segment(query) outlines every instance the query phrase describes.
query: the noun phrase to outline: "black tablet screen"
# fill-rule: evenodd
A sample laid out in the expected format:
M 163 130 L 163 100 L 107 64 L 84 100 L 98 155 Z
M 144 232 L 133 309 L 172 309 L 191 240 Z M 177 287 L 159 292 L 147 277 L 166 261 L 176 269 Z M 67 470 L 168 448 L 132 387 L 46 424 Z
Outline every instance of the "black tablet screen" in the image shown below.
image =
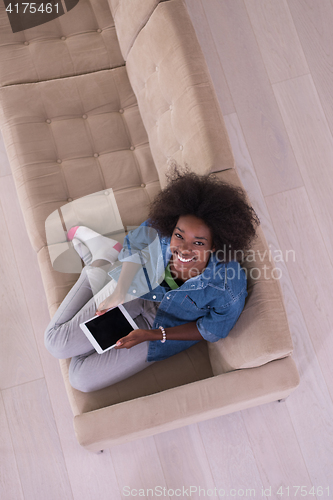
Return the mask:
M 106 313 L 86 323 L 85 324 L 102 349 L 104 350 L 115 344 L 119 339 L 129 334 L 133 329 L 132 325 L 131 325 L 118 307 L 114 308 Z

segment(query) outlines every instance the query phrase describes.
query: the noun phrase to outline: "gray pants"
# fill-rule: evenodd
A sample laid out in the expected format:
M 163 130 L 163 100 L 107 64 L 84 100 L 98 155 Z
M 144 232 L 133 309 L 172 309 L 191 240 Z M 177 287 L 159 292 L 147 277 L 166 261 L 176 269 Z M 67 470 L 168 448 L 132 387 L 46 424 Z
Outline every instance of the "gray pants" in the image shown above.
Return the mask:
M 83 392 L 89 392 L 104 388 L 131 376 L 154 363 L 146 361 L 149 343 L 147 341 L 139 344 L 129 349 L 112 349 L 102 354 L 97 353 L 79 326 L 83 322 L 93 317 L 99 304 L 112 293 L 116 285 L 115 281 L 110 278 L 104 268 L 85 266 L 78 280 L 63 301 L 46 329 L 44 337 L 46 349 L 54 356 L 60 359 L 71 358 L 69 370 L 69 381 L 73 387 Z M 139 327 L 146 329 L 152 328 L 157 309 L 159 304 L 141 299 L 129 300 L 134 297 L 127 296 L 124 305 Z

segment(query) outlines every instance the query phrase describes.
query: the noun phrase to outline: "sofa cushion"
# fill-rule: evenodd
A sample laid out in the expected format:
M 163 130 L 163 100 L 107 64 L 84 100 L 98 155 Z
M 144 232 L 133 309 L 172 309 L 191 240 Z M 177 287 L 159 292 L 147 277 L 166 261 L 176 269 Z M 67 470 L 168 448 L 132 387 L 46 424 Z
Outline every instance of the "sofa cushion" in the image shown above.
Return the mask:
M 0 88 L 0 124 L 30 239 L 36 251 L 46 245 L 45 221 L 49 215 L 67 202 L 107 188 L 113 188 L 124 225 L 139 225 L 144 218 L 148 204 L 160 188 L 156 169 L 151 155 L 146 132 L 141 119 L 136 99 L 129 82 L 125 67 L 51 81 Z
M 12 32 L 8 17 L 5 8 L 4 1 L 0 5 L 0 20 L 1 24 L 0 43 L 0 85 L 2 86 L 20 83 L 35 82 L 77 75 L 116 67 L 124 65 L 124 60 L 121 54 L 113 20 L 107 0 L 80 0 L 74 8 L 58 18 L 39 26 L 15 33 Z
M 207 343 L 203 341 L 196 344 L 188 349 L 165 360 L 156 362 L 142 371 L 128 378 L 104 389 L 88 393 L 84 393 L 72 388 L 69 382 L 68 373 L 70 360 L 61 360 L 60 364 L 73 414 L 77 415 L 113 405 L 170 389 L 208 378 L 213 376 L 207 350 Z
M 137 99 L 142 119 L 148 134 L 152 155 L 159 174 L 162 188 L 166 185 L 165 176 L 169 157 L 173 158 L 180 164 L 187 162 L 195 172 L 200 173 L 231 168 L 235 165 L 228 136 L 209 72 L 186 7 L 182 0 L 171 0 L 158 4 L 145 26 L 141 30 L 128 54 L 126 62 L 129 79 Z
M 227 337 L 216 342 L 208 344 L 208 350 L 213 372 L 216 375 L 238 369 L 256 367 L 291 354 L 293 347 L 279 279 L 280 275 L 274 265 L 274 257 L 267 244 L 261 226 L 257 230 L 257 237 L 254 241 L 250 252 L 244 258 L 242 265 L 246 272 L 248 283 L 248 295 L 246 299 L 245 306 L 236 324 Z M 220 179 L 233 185 L 242 186 L 235 169 L 214 174 Z

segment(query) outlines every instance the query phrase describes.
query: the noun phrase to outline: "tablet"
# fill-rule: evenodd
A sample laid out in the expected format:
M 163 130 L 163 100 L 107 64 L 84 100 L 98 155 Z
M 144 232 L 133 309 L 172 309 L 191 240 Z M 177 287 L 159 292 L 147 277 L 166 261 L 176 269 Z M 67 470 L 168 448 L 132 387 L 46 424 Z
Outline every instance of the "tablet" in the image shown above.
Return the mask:
M 114 347 L 119 339 L 129 334 L 133 330 L 139 328 L 124 307 L 121 305 L 111 309 L 102 315 L 96 316 L 79 325 L 93 346 L 99 354 L 101 354 Z

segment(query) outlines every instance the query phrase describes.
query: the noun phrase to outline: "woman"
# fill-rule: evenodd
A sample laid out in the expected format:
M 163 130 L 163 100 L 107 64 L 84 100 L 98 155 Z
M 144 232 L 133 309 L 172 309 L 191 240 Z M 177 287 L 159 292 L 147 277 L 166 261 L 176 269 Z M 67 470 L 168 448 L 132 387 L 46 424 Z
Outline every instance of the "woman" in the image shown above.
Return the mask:
M 136 230 L 128 234 L 118 258 L 122 263 L 121 271 L 111 273 L 112 279 L 105 272 L 115 260 L 119 250 L 119 244 L 84 227 L 73 228 L 68 235 L 86 265 L 83 269 L 79 279 L 62 303 L 45 332 L 45 343 L 50 352 L 58 358 L 72 357 L 69 372 L 70 384 L 85 393 L 108 386 L 126 378 L 154 363 L 184 350 L 203 339 L 213 342 L 227 336 L 237 320 L 243 308 L 247 294 L 245 272 L 234 257 L 239 257 L 249 248 L 259 221 L 254 211 L 247 203 L 243 191 L 219 181 L 211 175 L 199 176 L 190 172 L 181 173 L 175 168 L 168 185 L 155 199 L 150 207 L 149 218 Z M 122 303 L 140 327 L 118 341 L 116 347 L 102 354 L 97 354 L 80 328 L 79 324 Z M 160 254 L 152 252 L 156 238 L 159 244 Z M 139 268 L 146 280 L 138 279 Z M 158 270 L 162 262 L 163 277 Z M 141 284 L 145 281 L 146 288 Z

